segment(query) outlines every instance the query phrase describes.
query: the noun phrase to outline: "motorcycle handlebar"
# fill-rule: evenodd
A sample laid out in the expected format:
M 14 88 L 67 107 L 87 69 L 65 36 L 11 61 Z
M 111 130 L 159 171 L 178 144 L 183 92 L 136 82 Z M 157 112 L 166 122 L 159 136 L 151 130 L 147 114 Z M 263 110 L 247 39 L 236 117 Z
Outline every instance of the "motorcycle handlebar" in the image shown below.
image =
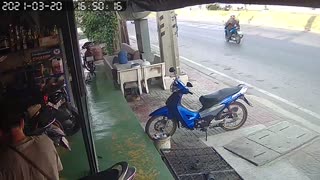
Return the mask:
M 189 94 L 193 95 L 194 93 L 189 91 Z

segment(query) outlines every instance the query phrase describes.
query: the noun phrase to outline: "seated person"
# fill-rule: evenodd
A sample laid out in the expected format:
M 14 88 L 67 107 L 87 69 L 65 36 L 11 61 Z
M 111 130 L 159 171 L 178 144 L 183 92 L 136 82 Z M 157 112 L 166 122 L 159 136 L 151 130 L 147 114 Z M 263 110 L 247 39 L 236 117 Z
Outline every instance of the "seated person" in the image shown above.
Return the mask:
M 128 55 L 128 59 L 129 61 L 132 60 L 140 59 L 141 58 L 139 50 L 136 50 L 134 49 L 129 45 L 125 43 L 122 43 L 121 46 L 121 50 L 126 51 Z
M 117 56 L 113 58 L 112 64 L 117 63 L 119 63 L 119 59 L 118 59 L 121 53 L 121 52 L 125 52 L 126 54 L 126 58 L 127 56 L 128 61 L 134 60 L 141 59 L 141 53 L 137 50 L 134 49 L 129 45 L 125 43 L 122 43 L 121 45 L 121 49 Z
M 117 56 L 113 58 L 112 63 L 113 64 L 118 63 L 122 64 L 128 61 L 139 59 L 141 58 L 141 53 L 137 50 L 134 49 L 129 45 L 125 43 L 122 43 L 121 45 L 121 49 Z M 117 78 L 117 71 L 116 69 L 112 69 L 112 74 L 115 85 L 116 84 Z
M 46 135 L 31 137 L 26 136 L 24 132 L 24 126 L 23 111 L 20 110 L 17 104 L 13 105 L 4 104 L 6 105 L 0 105 L 1 116 L 0 121 L 0 179 L 7 180 L 14 180 L 18 179 L 31 180 L 43 180 L 47 179 L 54 180 L 59 180 L 59 173 L 63 168 L 60 159 L 53 143 Z

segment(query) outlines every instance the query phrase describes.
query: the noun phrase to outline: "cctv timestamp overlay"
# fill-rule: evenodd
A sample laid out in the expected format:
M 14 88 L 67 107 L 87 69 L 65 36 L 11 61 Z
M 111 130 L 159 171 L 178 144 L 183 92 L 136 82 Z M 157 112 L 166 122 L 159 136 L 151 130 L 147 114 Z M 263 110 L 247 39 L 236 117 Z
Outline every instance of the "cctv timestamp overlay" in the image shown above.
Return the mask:
M 105 0 L 107 1 L 74 1 L 74 10 L 79 11 L 122 11 L 126 10 L 127 6 L 126 5 L 126 1 L 111 1 Z
M 90 1 L 84 0 L 80 1 L 64 0 L 51 0 L 53 1 L 45 0 L 17 0 L 13 1 L 11 0 L 5 1 L 7 0 L 1 0 L 0 5 L 0 12 L 8 12 L 31 11 L 50 11 L 54 12 L 61 11 L 113 11 L 122 11 L 126 10 L 127 6 L 126 1 L 122 0 L 98 0 Z

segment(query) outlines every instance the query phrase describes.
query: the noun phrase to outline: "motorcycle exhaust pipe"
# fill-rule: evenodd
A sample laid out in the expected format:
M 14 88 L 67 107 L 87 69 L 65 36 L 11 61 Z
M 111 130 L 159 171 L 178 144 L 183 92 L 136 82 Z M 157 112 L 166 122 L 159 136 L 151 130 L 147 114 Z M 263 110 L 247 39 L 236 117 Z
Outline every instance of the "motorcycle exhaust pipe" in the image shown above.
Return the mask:
M 221 120 L 214 120 L 210 123 L 209 127 L 210 129 L 213 128 L 220 126 L 221 123 L 224 123 L 225 120 L 223 119 Z

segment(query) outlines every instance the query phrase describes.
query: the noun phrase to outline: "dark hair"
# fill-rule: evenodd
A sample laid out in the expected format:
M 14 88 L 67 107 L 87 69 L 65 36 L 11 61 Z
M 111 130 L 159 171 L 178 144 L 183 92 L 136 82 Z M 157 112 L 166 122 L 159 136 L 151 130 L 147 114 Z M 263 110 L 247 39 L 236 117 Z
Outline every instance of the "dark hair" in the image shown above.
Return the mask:
M 23 117 L 23 111 L 20 106 L 20 104 L 11 104 L 1 103 L 0 106 L 0 129 L 6 133 L 10 132 L 11 129 L 19 126 L 20 124 L 20 122 Z

